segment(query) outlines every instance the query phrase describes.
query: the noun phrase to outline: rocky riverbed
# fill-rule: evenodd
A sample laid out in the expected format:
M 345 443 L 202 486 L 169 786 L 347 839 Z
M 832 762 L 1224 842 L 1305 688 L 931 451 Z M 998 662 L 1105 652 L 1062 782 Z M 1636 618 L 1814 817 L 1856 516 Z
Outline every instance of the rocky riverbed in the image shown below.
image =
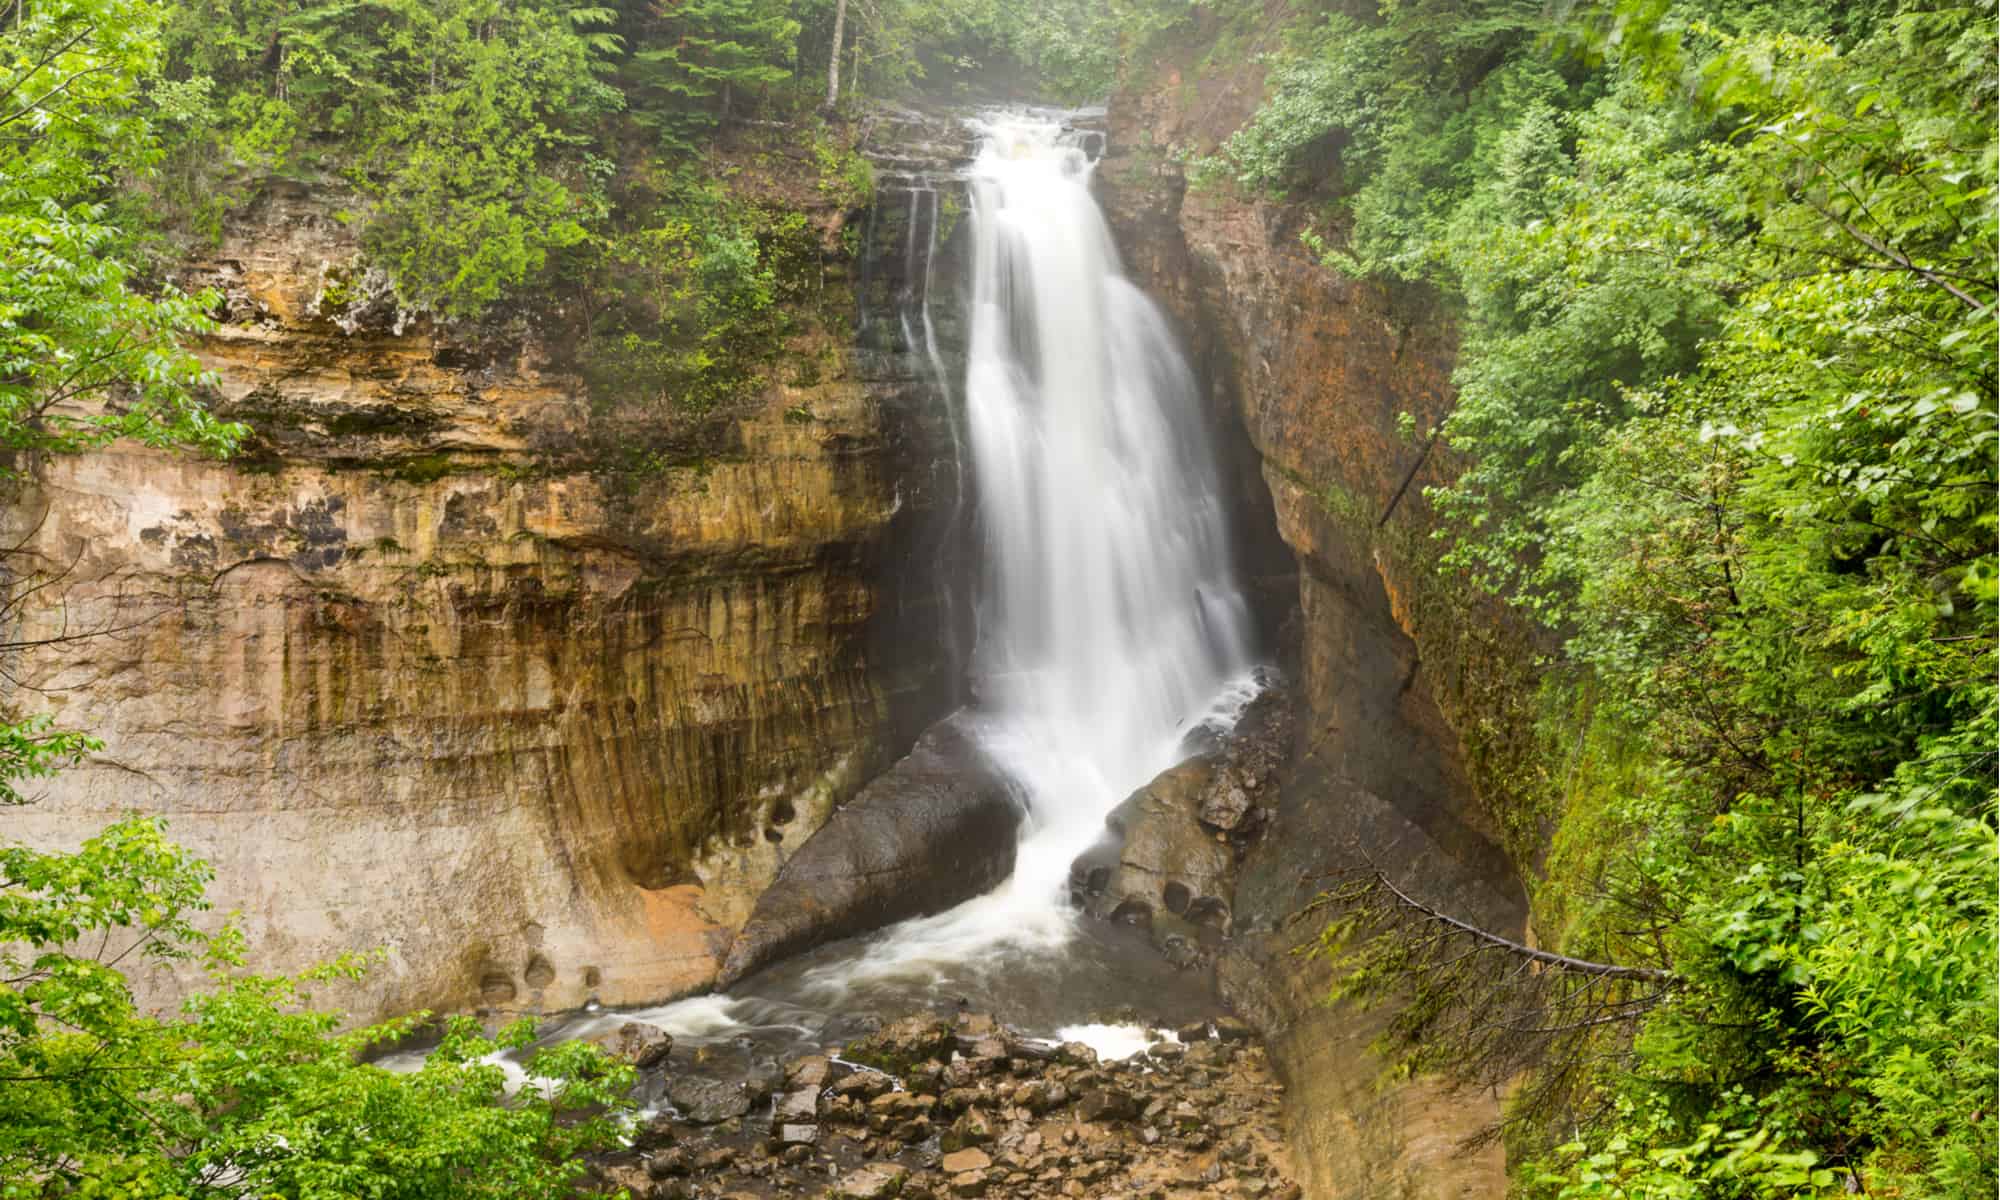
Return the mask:
M 656 1112 L 636 1129 L 631 1150 L 596 1165 L 595 1182 L 642 1200 L 744 1200 L 775 1197 L 920 1200 L 949 1197 L 1181 1198 L 1235 1196 L 1298 1200 L 1280 1129 L 1281 1087 L 1247 1025 L 1228 1018 L 1188 1025 L 1127 1058 L 1106 1060 L 1087 1045 L 1027 1038 L 985 1015 L 962 1013 L 951 1019 L 927 1014 L 903 1018 L 861 1039 L 736 1080 L 674 1065 L 648 1082 L 663 1098 Z M 645 1063 L 667 1062 L 660 1035 L 629 1026 L 606 1039 L 613 1048 Z

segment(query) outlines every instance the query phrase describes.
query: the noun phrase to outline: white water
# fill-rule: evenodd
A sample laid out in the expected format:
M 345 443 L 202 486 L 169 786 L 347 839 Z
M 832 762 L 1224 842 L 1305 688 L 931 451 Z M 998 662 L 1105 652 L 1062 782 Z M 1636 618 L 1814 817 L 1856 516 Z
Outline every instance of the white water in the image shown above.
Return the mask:
M 981 149 L 970 170 L 973 234 L 969 353 L 963 392 L 985 554 L 973 670 L 981 744 L 1022 785 L 1030 803 L 1012 878 L 997 890 L 940 915 L 899 925 L 859 958 L 818 969 L 809 980 L 831 991 L 901 976 L 916 978 L 1002 950 L 1057 952 L 1074 936 L 1077 919 L 1066 900 L 1069 864 L 1103 834 L 1105 815 L 1134 790 L 1185 755 L 1186 737 L 1202 723 L 1226 729 L 1253 695 L 1248 612 L 1233 578 L 1220 484 L 1191 374 L 1159 309 L 1124 277 L 1107 225 L 1089 189 L 1094 164 L 1056 119 L 1007 115 L 983 123 Z

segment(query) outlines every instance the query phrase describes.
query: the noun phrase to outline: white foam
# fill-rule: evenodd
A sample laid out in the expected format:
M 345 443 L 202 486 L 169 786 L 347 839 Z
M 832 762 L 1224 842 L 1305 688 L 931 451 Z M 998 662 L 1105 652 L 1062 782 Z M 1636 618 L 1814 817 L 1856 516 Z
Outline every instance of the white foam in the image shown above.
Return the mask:
M 1056 1034 L 1062 1042 L 1077 1042 L 1090 1047 L 1102 1061 L 1122 1061 L 1133 1057 L 1162 1042 L 1177 1042 L 1178 1038 L 1171 1032 L 1138 1025 L 1080 1024 L 1061 1028 Z

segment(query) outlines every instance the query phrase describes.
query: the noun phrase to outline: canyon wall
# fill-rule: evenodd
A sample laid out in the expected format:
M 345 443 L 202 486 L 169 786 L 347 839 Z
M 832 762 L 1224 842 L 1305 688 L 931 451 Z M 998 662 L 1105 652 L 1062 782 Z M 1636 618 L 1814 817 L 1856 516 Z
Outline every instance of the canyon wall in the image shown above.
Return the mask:
M 253 431 L 242 455 L 219 463 L 128 445 L 33 464 L 7 508 L 20 602 L 13 639 L 74 638 L 26 651 L 9 666 L 10 702 L 103 738 L 103 749 L 42 786 L 7 827 L 33 844 L 67 845 L 124 812 L 154 814 L 216 870 L 210 897 L 245 926 L 256 968 L 292 971 L 346 951 L 381 949 L 386 957 L 360 985 L 321 991 L 361 1016 L 427 1009 L 541 1010 L 655 1000 L 706 986 L 764 884 L 834 806 L 907 745 L 951 698 L 930 564 L 937 498 L 955 490 L 928 386 L 907 354 L 855 352 L 853 265 L 840 240 L 851 218 L 812 194 L 797 195 L 824 247 L 822 294 L 797 319 L 769 386 L 727 411 L 687 414 L 668 396 L 590 394 L 555 320 L 451 331 L 398 314 L 364 275 L 337 196 L 275 184 L 187 276 L 226 295 L 221 328 L 199 346 L 227 415 Z M 138 980 L 149 1001 L 171 1002 L 189 977 L 154 971 Z
M 1336 872 L 1380 869 L 1432 902 L 1496 929 L 1519 931 L 1525 915 L 1493 769 L 1510 747 L 1496 744 L 1493 698 L 1524 665 L 1529 642 L 1496 607 L 1447 586 L 1434 571 L 1436 521 L 1422 488 L 1449 480 L 1454 465 L 1445 447 L 1399 431 L 1398 413 L 1410 413 L 1417 431 L 1433 428 L 1451 405 L 1452 328 L 1425 296 L 1347 280 L 1316 262 L 1300 243 L 1301 211 L 1223 186 L 1190 188 L 1177 151 L 1208 152 L 1253 112 L 1262 92 L 1261 70 L 1243 56 L 1225 71 L 1203 71 L 1194 47 L 1111 105 L 1111 154 L 1098 170 L 1101 189 L 1135 276 L 1178 317 L 1218 408 L 1234 412 L 1248 438 L 1279 534 L 1297 564 L 1294 617 L 1287 639 L 1301 710 L 1298 737 L 1268 831 L 1240 864 L 1234 903 L 1237 940 L 1220 965 L 1225 994 L 1262 1029 L 1287 1086 L 1291 1138 L 1313 1197 L 1474 1197 L 1504 1192 L 1504 1159 L 1496 1144 L 1474 1152 L 1461 1144 L 1498 1119 L 1495 1096 L 1449 1094 L 1431 1083 L 1384 1085 L 1371 1045 L 1381 1017 L 1325 1004 L 1332 977 L 1323 961 L 1290 953 L 1318 930 L 1289 921 Z

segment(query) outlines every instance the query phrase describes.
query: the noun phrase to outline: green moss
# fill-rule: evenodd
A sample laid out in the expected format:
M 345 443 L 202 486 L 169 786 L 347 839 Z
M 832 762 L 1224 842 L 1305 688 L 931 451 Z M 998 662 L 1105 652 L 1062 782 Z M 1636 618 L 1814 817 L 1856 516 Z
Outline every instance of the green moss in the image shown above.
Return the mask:
M 1499 603 L 1440 566 L 1441 546 L 1415 523 L 1398 519 L 1382 525 L 1378 505 L 1335 484 L 1316 487 L 1289 471 L 1283 474 L 1315 495 L 1324 511 L 1356 546 L 1365 547 L 1399 588 L 1434 698 L 1457 734 L 1478 799 L 1499 830 L 1504 848 L 1519 871 L 1529 875 L 1540 862 L 1559 807 L 1549 748 L 1569 734 L 1568 726 L 1542 717 L 1557 702 L 1546 697 L 1533 639 Z
M 393 472 L 395 478 L 405 482 L 416 483 L 434 482 L 452 473 L 455 465 L 449 454 L 428 454 L 407 459 L 396 466 Z

